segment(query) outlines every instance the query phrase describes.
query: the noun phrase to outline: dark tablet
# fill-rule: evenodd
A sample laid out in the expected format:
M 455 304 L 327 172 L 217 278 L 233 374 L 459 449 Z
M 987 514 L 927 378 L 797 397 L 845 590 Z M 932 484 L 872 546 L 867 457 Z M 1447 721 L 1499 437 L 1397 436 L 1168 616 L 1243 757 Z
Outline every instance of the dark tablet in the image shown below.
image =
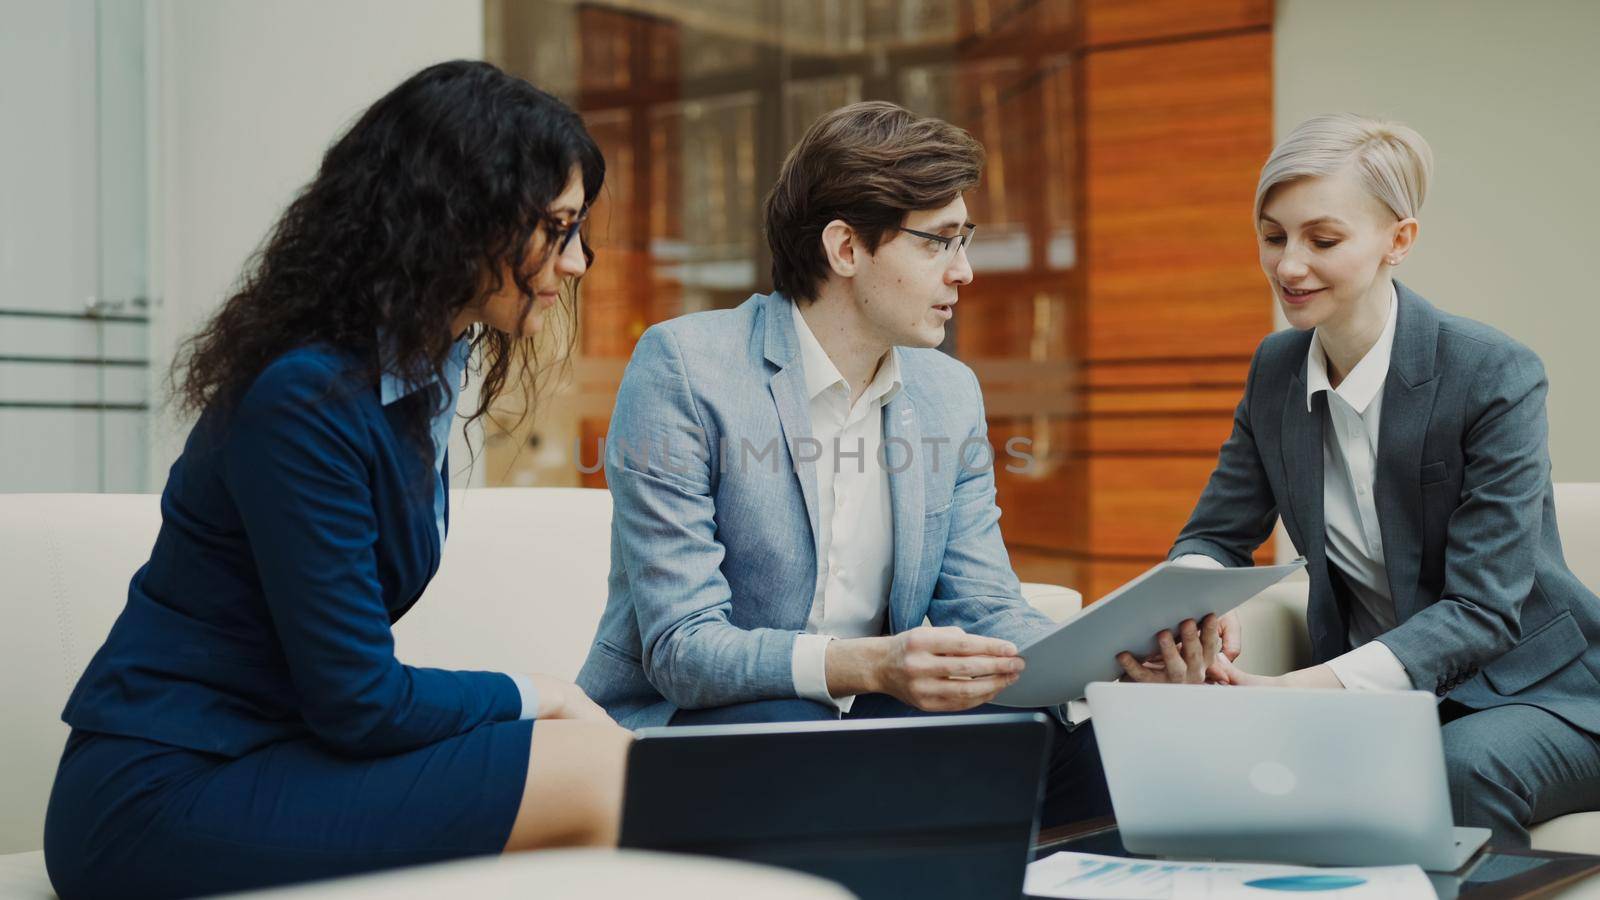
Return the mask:
M 815 874 L 840 883 L 865 900 L 881 898 L 1019 898 L 1036 828 L 1051 733 L 1044 715 L 1033 713 L 737 726 L 674 727 L 642 729 L 630 755 L 621 832 L 622 847 L 708 855 L 775 865 Z

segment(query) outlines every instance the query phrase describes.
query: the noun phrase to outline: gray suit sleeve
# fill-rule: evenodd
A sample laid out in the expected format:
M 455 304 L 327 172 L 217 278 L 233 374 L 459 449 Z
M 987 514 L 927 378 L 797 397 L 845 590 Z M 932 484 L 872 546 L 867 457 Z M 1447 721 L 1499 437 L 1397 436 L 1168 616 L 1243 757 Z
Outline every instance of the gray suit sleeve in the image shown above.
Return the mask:
M 1531 350 L 1509 343 L 1480 367 L 1470 394 L 1474 414 L 1464 436 L 1464 465 L 1461 501 L 1449 519 L 1445 555 L 1445 577 L 1442 598 L 1378 638 L 1402 662 L 1416 687 L 1431 691 L 1450 675 L 1479 668 L 1509 651 L 1521 639 L 1521 607 L 1532 588 L 1542 524 L 1542 505 L 1550 479 L 1546 411 L 1547 380 L 1542 364 Z
M 669 702 L 689 710 L 754 700 L 795 697 L 791 653 L 797 632 L 763 628 L 746 629 L 730 624 L 731 588 L 720 569 L 726 550 L 716 536 L 715 501 L 711 493 L 711 458 L 679 349 L 669 331 L 652 327 L 641 339 L 620 386 L 606 447 L 606 470 L 620 552 L 633 595 L 642 645 L 642 664 L 649 681 Z
M 1245 392 L 1235 411 L 1232 432 L 1220 451 L 1218 462 L 1194 510 L 1169 554 L 1169 560 L 1193 553 L 1205 555 L 1231 567 L 1251 566 L 1254 551 L 1270 536 L 1277 517 L 1277 505 L 1263 467 L 1251 424 L 1250 411 L 1263 350 L 1259 347 L 1250 365 Z

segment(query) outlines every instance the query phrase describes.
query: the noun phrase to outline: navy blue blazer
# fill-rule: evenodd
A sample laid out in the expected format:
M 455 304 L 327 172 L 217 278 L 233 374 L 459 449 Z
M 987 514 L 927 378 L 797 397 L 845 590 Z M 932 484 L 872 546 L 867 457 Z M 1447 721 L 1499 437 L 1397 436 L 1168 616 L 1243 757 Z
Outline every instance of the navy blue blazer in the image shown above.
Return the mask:
M 517 720 L 523 701 L 514 681 L 504 673 L 439 670 L 402 665 L 394 656 L 391 626 L 415 603 L 438 566 L 441 548 L 432 487 L 432 462 L 400 426 L 410 403 L 436 404 L 436 390 L 422 390 L 384 407 L 378 388 L 350 380 L 348 359 L 327 349 L 301 348 L 271 362 L 226 416 L 210 410 L 196 424 L 161 496 L 162 524 L 149 561 L 131 579 L 127 605 L 69 699 L 62 718 L 75 729 L 123 735 L 234 757 L 273 742 L 312 736 L 339 752 L 359 757 L 393 754 L 438 742 L 487 722 Z

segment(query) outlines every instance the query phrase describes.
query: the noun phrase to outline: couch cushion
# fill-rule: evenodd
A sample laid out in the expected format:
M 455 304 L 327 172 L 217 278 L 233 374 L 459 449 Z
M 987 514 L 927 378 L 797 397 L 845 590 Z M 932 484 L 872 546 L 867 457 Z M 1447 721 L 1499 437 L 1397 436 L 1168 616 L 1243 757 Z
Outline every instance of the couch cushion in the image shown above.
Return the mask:
M 0 855 L 0 900 L 56 900 L 47 876 L 42 850 L 23 853 Z
M 160 526 L 158 495 L 39 494 L 6 496 L 6 515 L 0 518 L 0 571 L 6 575 L 6 628 L 0 628 L 0 714 L 7 723 L 7 739 L 0 743 L 0 853 L 39 849 L 46 801 L 67 729 L 59 718 L 69 693 L 124 606 L 130 577 L 146 561 Z M 424 600 L 396 629 L 397 655 L 408 663 L 462 668 L 547 672 L 571 680 L 582 663 L 605 601 L 609 548 L 610 498 L 605 490 L 507 488 L 451 492 L 451 532 L 441 567 Z
M 1600 593 L 1600 483 L 1559 483 L 1554 486 L 1554 498 L 1557 514 L 1557 526 L 1561 537 L 1565 559 L 1572 572 L 1592 591 Z
M 0 516 L 0 573 L 5 573 L 5 627 L 0 629 L 0 714 L 6 722 L 6 739 L 0 742 L 0 854 L 40 848 L 46 799 L 68 730 L 59 718 L 69 693 L 125 604 L 130 577 L 147 559 L 159 527 L 158 497 L 152 495 L 37 494 L 5 496 L 5 515 Z
M 1310 656 L 1309 636 L 1306 624 L 1307 580 L 1298 574 L 1272 586 L 1248 600 L 1238 608 L 1242 636 L 1243 650 L 1237 662 L 1240 667 L 1249 672 L 1265 675 L 1280 675 L 1303 666 Z
M 606 490 L 571 488 L 498 488 L 452 492 L 450 529 L 440 569 L 421 600 L 395 627 L 397 657 L 410 664 L 454 668 L 545 673 L 573 681 L 586 657 L 606 601 L 610 554 L 611 499 Z
M 1556 851 L 1600 855 L 1600 812 L 1584 812 L 1562 816 L 1534 826 L 1530 831 L 1533 848 L 1541 850 Z

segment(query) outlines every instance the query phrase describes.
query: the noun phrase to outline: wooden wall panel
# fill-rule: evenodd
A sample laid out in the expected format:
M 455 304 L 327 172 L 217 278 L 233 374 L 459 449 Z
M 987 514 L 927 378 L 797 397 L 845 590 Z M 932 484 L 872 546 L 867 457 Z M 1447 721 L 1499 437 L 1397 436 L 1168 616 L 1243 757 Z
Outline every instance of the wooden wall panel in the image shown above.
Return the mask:
M 1248 373 L 1249 358 L 1244 356 L 1233 356 L 1213 358 L 1187 356 L 1180 360 L 1102 360 L 1090 361 L 1080 367 L 1080 382 L 1088 388 L 1102 388 L 1136 386 L 1149 387 L 1164 387 L 1181 386 L 1197 388 L 1235 385 L 1243 382 Z
M 1088 427 L 1082 428 L 1079 445 L 1084 452 L 1101 455 L 1160 454 L 1166 456 L 1197 456 L 1214 462 L 1221 446 L 1231 432 L 1231 418 L 1209 412 L 1203 415 L 1181 416 L 1169 414 L 1135 417 L 1099 417 Z
M 1229 355 L 1249 357 L 1271 318 L 1249 219 L 1255 181 L 1271 145 L 1271 34 L 1248 34 L 1090 54 L 1084 63 L 1088 285 L 1086 350 L 1088 360 Z
M 990 442 L 1000 450 L 1001 463 L 995 470 L 998 504 L 1002 512 L 1001 528 L 1009 546 L 1065 553 L 1080 552 L 1089 541 L 1089 523 L 1083 513 L 1088 504 L 1087 470 L 1081 458 L 1073 458 L 1069 422 L 1054 422 L 1039 432 L 1030 421 L 990 422 Z M 1015 437 L 1030 439 L 1027 451 L 1034 457 L 1023 472 L 1011 471 L 1004 450 L 1007 441 Z M 1027 580 L 1048 580 L 1029 576 Z
M 1270 26 L 1272 19 L 1272 0 L 1080 0 L 1083 10 L 1083 43 L 1090 47 L 1168 39 L 1181 39 L 1212 32 L 1254 27 Z
M 1216 460 L 1199 457 L 1154 457 L 1094 458 L 1089 461 L 1090 492 L 1086 518 L 1092 523 L 1089 545 L 1085 548 L 1093 557 L 1163 557 L 1188 517 Z
M 1078 134 L 1081 159 L 1082 287 L 1069 354 L 1077 363 L 1069 384 L 1070 414 L 1049 424 L 1050 463 L 1041 477 L 997 476 L 1014 562 L 1025 581 L 1069 576 L 1090 603 L 1164 557 L 1215 465 L 1217 451 L 1229 434 L 1254 347 L 1272 327 L 1270 305 L 1257 264 L 1249 217 L 1255 179 L 1271 145 L 1271 4 L 1244 0 L 1091 0 L 1083 5 Z

